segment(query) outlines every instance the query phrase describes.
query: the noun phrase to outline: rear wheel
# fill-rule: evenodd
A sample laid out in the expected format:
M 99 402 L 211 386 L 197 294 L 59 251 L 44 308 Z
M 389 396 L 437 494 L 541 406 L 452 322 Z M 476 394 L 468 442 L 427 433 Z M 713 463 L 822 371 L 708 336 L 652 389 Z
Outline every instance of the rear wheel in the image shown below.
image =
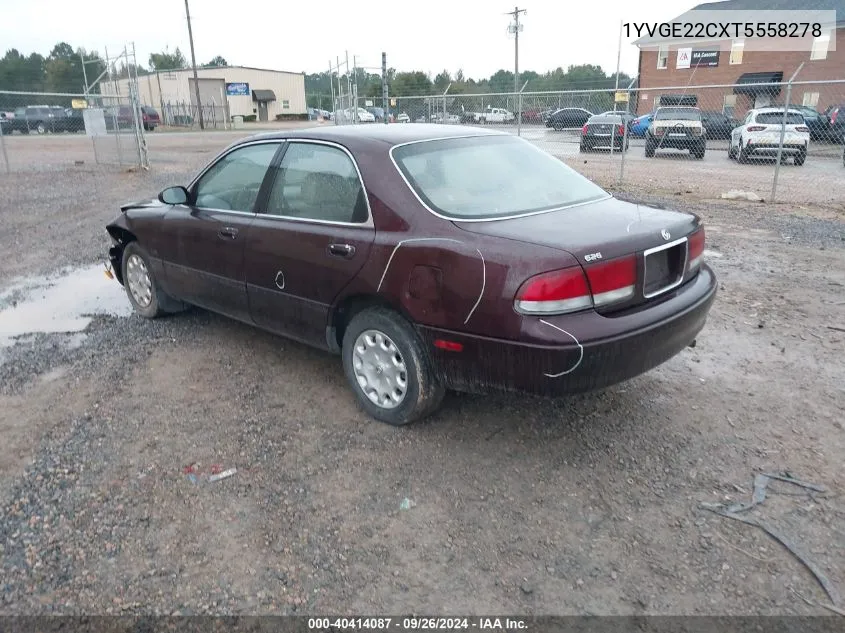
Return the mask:
M 732 144 L 729 144 L 728 151 L 728 157 L 731 161 L 732 160 L 736 158 L 736 152 Z
M 410 323 L 395 312 L 381 307 L 366 309 L 355 315 L 344 332 L 342 354 L 346 376 L 362 408 L 371 416 L 383 422 L 396 426 L 405 425 L 425 417 L 437 409 L 443 400 L 445 389 L 435 375 L 422 343 Z
M 749 159 L 749 152 L 742 146 L 742 142 L 740 141 L 738 152 L 738 162 L 743 164 L 748 163 Z
M 795 155 L 794 160 L 794 164 L 797 166 L 802 166 L 804 163 L 806 159 L 806 153 L 807 152 L 803 151 Z
M 654 143 L 648 140 L 647 139 L 645 147 L 645 157 L 654 157 L 656 147 Z
M 43 122 L 39 122 L 36 127 L 36 132 L 39 134 L 44 134 L 47 132 L 47 128 Z

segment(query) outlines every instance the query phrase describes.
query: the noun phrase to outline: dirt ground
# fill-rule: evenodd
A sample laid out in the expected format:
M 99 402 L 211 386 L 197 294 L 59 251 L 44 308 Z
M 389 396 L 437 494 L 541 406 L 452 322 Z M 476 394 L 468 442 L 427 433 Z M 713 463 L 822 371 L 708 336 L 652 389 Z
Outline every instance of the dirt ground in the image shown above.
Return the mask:
M 784 472 L 827 488 L 822 494 L 774 481 L 764 504 L 748 513 L 776 525 L 839 589 L 845 591 L 844 404 L 845 400 L 845 217 L 833 206 L 760 205 L 712 200 L 682 192 L 647 199 L 702 214 L 708 231 L 708 259 L 721 285 L 711 316 L 696 345 L 652 372 L 600 393 L 552 401 L 512 396 L 480 397 L 450 394 L 438 415 L 401 430 L 371 421 L 356 406 L 338 359 L 200 310 L 153 322 L 122 316 L 98 316 L 74 346 L 61 334 L 27 337 L 0 355 L 0 613 L 154 613 L 709 614 L 827 614 L 814 603 L 831 602 L 806 567 L 758 528 L 710 513 L 700 504 L 749 500 L 757 472 Z M 233 135 L 172 135 L 178 141 L 147 174 L 78 166 L 0 176 L 0 211 L 6 230 L 0 233 L 0 293 L 19 277 L 101 262 L 107 243 L 103 228 L 121 202 L 153 194 L 167 184 L 183 181 Z M 238 468 L 234 477 L 210 483 L 207 475 L 217 466 Z M 0 300 L 0 311 L 20 300 L 15 293 Z

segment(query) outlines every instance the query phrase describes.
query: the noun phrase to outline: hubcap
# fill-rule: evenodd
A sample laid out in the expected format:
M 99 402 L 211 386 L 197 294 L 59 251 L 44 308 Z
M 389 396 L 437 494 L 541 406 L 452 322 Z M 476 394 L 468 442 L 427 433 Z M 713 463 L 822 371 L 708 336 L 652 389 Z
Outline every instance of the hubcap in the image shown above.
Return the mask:
M 360 388 L 370 401 L 382 408 L 391 409 L 400 405 L 407 394 L 407 373 L 404 359 L 395 344 L 387 335 L 377 330 L 367 330 L 359 335 L 355 342 L 352 361 L 354 373 Z
M 146 308 L 150 305 L 152 298 L 152 283 L 146 263 L 140 256 L 133 254 L 127 259 L 127 284 L 133 298 L 139 306 Z

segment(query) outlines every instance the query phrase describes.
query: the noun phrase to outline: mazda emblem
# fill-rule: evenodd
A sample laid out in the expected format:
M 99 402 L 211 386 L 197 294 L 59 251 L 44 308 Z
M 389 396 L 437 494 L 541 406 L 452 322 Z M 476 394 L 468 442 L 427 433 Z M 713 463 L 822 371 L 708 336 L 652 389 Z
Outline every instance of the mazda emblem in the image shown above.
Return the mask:
M 668 241 L 671 237 L 671 234 L 665 229 L 664 228 L 661 232 L 661 237 L 662 235 L 663 239 Z

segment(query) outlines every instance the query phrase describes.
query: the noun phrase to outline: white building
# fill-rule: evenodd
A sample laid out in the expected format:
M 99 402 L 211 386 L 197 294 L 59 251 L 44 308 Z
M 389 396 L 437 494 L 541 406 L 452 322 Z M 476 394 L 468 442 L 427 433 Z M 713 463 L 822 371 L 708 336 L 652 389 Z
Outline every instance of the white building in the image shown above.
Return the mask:
M 200 96 L 205 121 L 223 122 L 227 117 L 255 115 L 257 121 L 273 121 L 279 115 L 305 115 L 306 105 L 304 74 L 240 66 L 201 68 L 197 68 Z M 192 69 L 180 69 L 171 71 L 159 71 L 138 77 L 141 104 L 159 109 L 166 124 L 172 116 L 187 115 L 196 110 L 196 94 Z M 129 96 L 128 78 L 113 82 L 105 81 L 101 84 L 101 93 L 108 95 Z

